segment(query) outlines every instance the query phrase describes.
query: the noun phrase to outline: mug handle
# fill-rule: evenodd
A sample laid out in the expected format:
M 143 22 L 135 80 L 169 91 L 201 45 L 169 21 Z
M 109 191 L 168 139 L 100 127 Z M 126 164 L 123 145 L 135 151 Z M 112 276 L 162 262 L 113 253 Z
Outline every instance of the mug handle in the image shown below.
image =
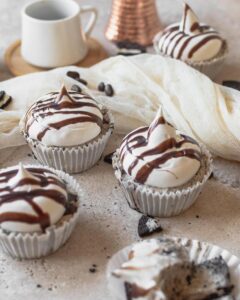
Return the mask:
M 96 8 L 92 6 L 89 6 L 85 5 L 80 8 L 80 14 L 82 14 L 90 12 L 91 14 L 90 20 L 88 22 L 84 29 L 84 30 L 86 37 L 89 37 L 96 23 L 97 18 L 98 14 L 98 12 Z

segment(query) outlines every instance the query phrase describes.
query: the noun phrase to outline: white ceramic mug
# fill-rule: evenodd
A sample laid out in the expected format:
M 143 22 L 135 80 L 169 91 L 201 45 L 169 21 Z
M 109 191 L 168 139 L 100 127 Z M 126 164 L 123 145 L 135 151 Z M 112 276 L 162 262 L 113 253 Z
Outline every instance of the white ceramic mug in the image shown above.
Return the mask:
M 80 7 L 77 3 L 72 0 L 38 0 L 25 6 L 22 11 L 22 33 L 21 54 L 26 61 L 36 66 L 50 68 L 68 65 L 76 63 L 82 60 L 86 55 L 88 51 L 87 39 L 91 32 L 95 24 L 97 17 L 97 9 L 91 6 L 84 6 Z M 85 29 L 82 29 L 80 17 L 81 13 L 91 12 L 91 16 Z

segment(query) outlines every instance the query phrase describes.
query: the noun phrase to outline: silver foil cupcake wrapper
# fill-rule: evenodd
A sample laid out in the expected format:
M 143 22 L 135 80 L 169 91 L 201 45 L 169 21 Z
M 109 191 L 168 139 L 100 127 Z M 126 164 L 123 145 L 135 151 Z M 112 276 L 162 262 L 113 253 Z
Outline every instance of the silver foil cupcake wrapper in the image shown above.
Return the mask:
M 97 163 L 101 156 L 111 135 L 113 131 L 113 117 L 109 112 L 108 114 L 110 121 L 109 127 L 106 132 L 101 134 L 98 138 L 83 145 L 70 147 L 60 147 L 46 146 L 41 143 L 26 136 L 26 140 L 35 156 L 39 162 L 43 164 L 54 168 L 58 170 L 61 170 L 71 174 L 78 173 L 82 172 L 90 168 Z
M 7 233 L 0 228 L 0 245 L 4 252 L 8 254 L 14 258 L 29 259 L 38 258 L 49 255 L 57 250 L 66 243 L 70 236 L 73 230 L 77 223 L 79 217 L 80 211 L 80 200 L 82 196 L 82 191 L 79 185 L 75 179 L 64 172 L 55 170 L 48 168 L 50 170 L 54 172 L 62 179 L 67 183 L 67 186 L 70 191 L 78 195 L 78 204 L 77 211 L 73 215 L 69 215 L 69 218 L 62 221 L 60 220 L 57 225 L 53 225 L 46 229 L 46 233 L 14 233 L 16 232 Z M 36 165 L 26 166 L 29 167 L 36 167 Z
M 214 58 L 210 60 L 197 62 L 187 61 L 183 61 L 193 68 L 208 76 L 209 78 L 214 79 L 221 70 L 224 64 L 228 51 L 227 42 L 225 42 L 222 50 L 220 54 Z M 159 50 L 158 45 L 159 38 L 161 37 L 161 32 L 154 37 L 153 44 L 155 52 L 165 57 L 169 57 L 170 56 L 166 55 Z
M 212 171 L 212 159 L 207 149 L 203 146 L 201 146 L 202 150 L 206 157 L 207 162 L 206 163 L 207 167 L 205 173 L 201 179 L 195 183 L 185 188 L 181 188 L 177 191 L 162 189 L 156 189 L 134 182 L 129 176 L 123 175 L 119 162 L 118 153 L 117 150 L 113 158 L 113 167 L 115 171 L 115 175 L 119 182 L 121 188 L 130 207 L 136 210 L 145 215 L 156 217 L 169 217 L 173 216 L 178 215 L 188 209 L 196 200 L 203 188 Z
M 191 240 L 187 238 L 172 238 L 181 245 L 187 248 L 189 255 L 189 260 L 197 263 L 201 263 L 212 258 L 222 256 L 229 268 L 232 282 L 235 287 L 233 291 L 235 298 L 234 299 L 240 300 L 240 259 L 233 255 L 228 251 L 219 247 L 218 246 L 196 240 Z M 124 248 L 115 254 L 113 256 L 109 261 L 107 267 L 107 272 L 108 288 L 113 298 L 119 300 L 126 300 L 126 294 L 124 284 L 120 279 L 118 279 L 112 275 L 112 272 L 121 267 L 122 264 L 128 260 L 128 256 L 133 244 Z

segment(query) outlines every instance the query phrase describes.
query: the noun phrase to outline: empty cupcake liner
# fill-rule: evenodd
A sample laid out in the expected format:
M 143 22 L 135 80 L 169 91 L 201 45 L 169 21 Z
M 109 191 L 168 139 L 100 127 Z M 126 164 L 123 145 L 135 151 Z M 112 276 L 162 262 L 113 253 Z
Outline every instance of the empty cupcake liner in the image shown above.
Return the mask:
M 114 126 L 112 114 L 108 113 L 108 116 L 110 121 L 109 128 L 97 138 L 83 145 L 78 146 L 66 147 L 47 146 L 25 135 L 26 140 L 38 161 L 44 165 L 47 165 L 56 169 L 64 171 L 70 173 L 70 174 L 82 172 L 90 168 L 97 163 L 101 156 L 111 135 L 113 131 Z
M 185 186 L 187 187 L 182 187 L 171 189 L 159 189 L 137 183 L 131 179 L 131 177 L 123 173 L 119 162 L 118 149 L 113 158 L 113 167 L 115 171 L 115 175 L 119 182 L 121 188 L 130 207 L 145 215 L 156 217 L 168 217 L 178 215 L 188 209 L 196 200 L 203 188 L 212 171 L 212 159 L 208 150 L 202 145 L 201 149 L 204 154 L 205 160 L 205 166 L 201 166 L 199 171 L 195 176 L 197 180 L 191 184 Z M 197 179 L 198 174 L 204 167 L 205 171 L 201 178 Z
M 222 256 L 229 268 L 232 282 L 235 287 L 233 292 L 236 300 L 240 300 L 240 262 L 239 258 L 233 255 L 228 251 L 219 247 L 218 246 L 196 240 L 192 240 L 187 238 L 170 238 L 174 240 L 179 243 L 183 246 L 187 248 L 189 255 L 190 261 L 194 261 L 196 263 L 201 263 L 212 258 Z M 113 299 L 126 300 L 126 294 L 124 284 L 122 281 L 114 277 L 112 274 L 113 271 L 121 267 L 122 264 L 128 260 L 128 256 L 131 249 L 132 249 L 133 245 L 131 245 L 124 248 L 115 254 L 109 261 L 107 267 L 107 272 L 108 288 L 110 291 Z
M 55 170 L 51 168 L 47 168 L 54 172 L 62 179 L 67 183 L 68 190 L 78 195 L 78 206 L 77 210 L 73 215 L 65 216 L 58 223 L 47 228 L 45 233 L 20 233 L 12 232 L 8 233 L 0 228 L 0 245 L 4 252 L 8 254 L 14 258 L 29 259 L 38 258 L 46 256 L 54 252 L 64 245 L 69 238 L 73 230 L 77 223 L 79 217 L 80 211 L 80 200 L 82 196 L 82 191 L 79 185 L 75 179 L 64 172 Z M 27 165 L 27 167 L 40 167 L 35 165 Z
M 209 78 L 214 79 L 221 70 L 224 64 L 228 51 L 227 42 L 225 42 L 221 51 L 215 58 L 209 60 L 197 62 L 194 62 L 190 60 L 184 62 L 195 69 L 208 76 Z M 170 57 L 169 56 L 164 54 L 159 50 L 158 46 L 158 42 L 161 35 L 160 31 L 155 37 L 153 41 L 154 48 L 157 54 L 159 54 L 166 57 Z

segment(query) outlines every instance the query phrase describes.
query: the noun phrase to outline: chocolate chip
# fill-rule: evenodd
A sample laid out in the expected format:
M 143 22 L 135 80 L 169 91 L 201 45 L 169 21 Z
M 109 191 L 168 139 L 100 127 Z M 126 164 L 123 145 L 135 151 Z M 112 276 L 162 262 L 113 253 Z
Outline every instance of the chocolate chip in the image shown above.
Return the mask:
M 214 173 L 212 172 L 209 177 L 209 179 L 215 178 L 214 177 Z
M 147 216 L 143 215 L 140 219 L 138 225 L 138 234 L 140 237 L 144 237 L 150 235 L 154 233 L 163 231 L 163 229 L 161 225 L 160 224 L 160 220 L 155 218 L 151 218 Z
M 36 287 L 38 288 L 42 288 L 42 285 L 41 284 L 37 284 Z
M 95 273 L 96 272 L 96 268 L 90 268 L 89 271 L 91 273 Z
M 11 96 L 7 96 L 8 98 L 6 102 L 4 104 L 0 105 L 0 108 L 3 109 L 7 107 L 12 101 L 12 97 Z
M 74 71 L 68 71 L 67 74 L 68 77 L 75 79 L 75 80 L 80 78 L 80 74 L 78 72 Z
M 79 78 L 75 80 L 77 80 L 77 81 L 87 86 L 87 84 L 88 84 L 86 80 Z
M 114 152 L 107 154 L 104 158 L 104 162 L 105 162 L 112 165 L 112 157 L 114 153 Z
M 225 86 L 235 89 L 240 91 L 240 81 L 228 80 L 229 81 L 224 81 L 221 83 Z
M 3 96 L 4 98 L 5 93 L 6 92 L 2 90 L 1 92 L 0 90 L 0 100 L 2 100 Z
M 105 87 L 105 94 L 110 97 L 114 95 L 114 91 L 112 85 L 111 84 L 107 84 Z
M 82 89 L 77 85 L 73 85 L 71 88 L 71 90 L 76 92 L 81 93 L 82 91 Z
M 98 86 L 98 90 L 102 92 L 106 91 L 105 90 L 105 86 L 104 82 L 100 82 Z

